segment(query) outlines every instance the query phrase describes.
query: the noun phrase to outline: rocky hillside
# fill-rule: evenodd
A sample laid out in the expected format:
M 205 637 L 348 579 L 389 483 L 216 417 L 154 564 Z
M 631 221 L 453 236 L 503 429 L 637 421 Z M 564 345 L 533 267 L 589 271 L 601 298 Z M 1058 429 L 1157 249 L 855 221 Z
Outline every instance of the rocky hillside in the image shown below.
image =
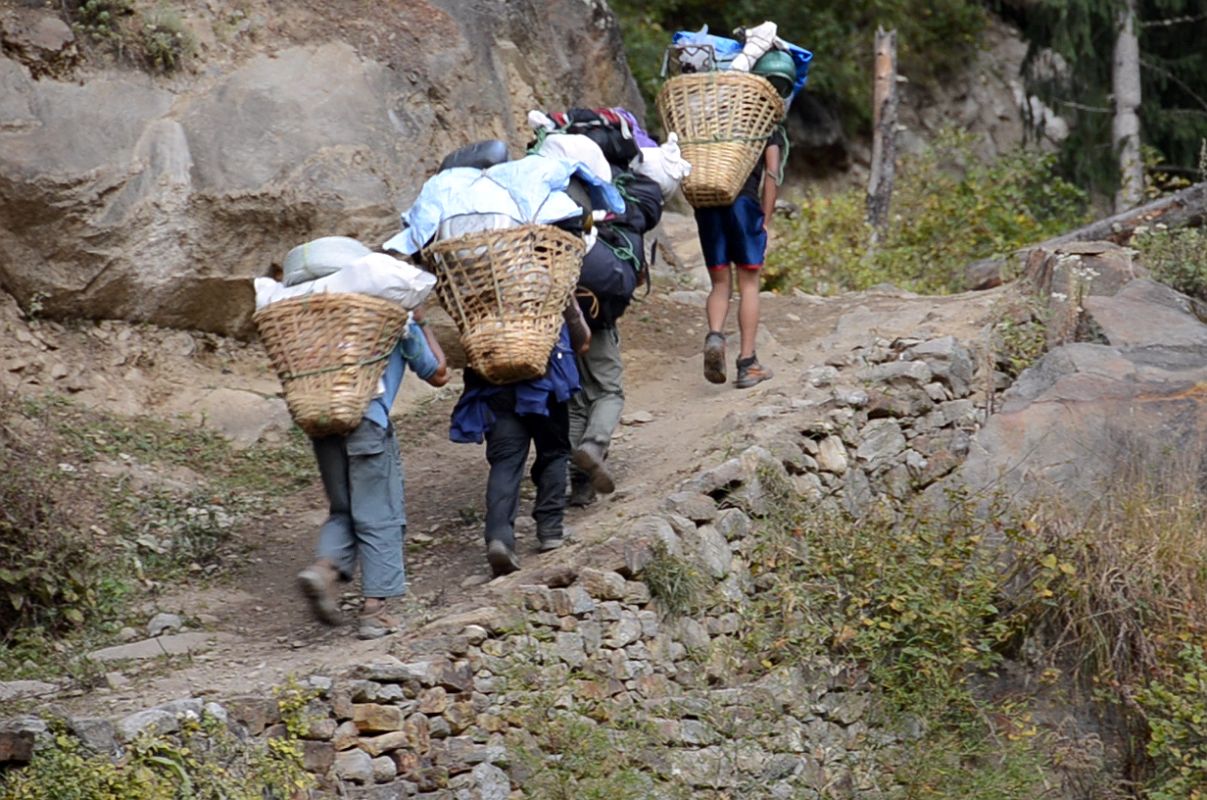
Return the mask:
M 245 334 L 252 308 L 249 277 L 267 273 L 291 246 L 319 234 L 347 234 L 375 242 L 397 229 L 396 216 L 448 149 L 481 138 L 502 137 L 518 149 L 526 143 L 524 116 L 532 108 L 609 104 L 644 110 L 621 54 L 617 30 L 605 2 L 352 2 L 208 2 L 181 12 L 172 25 L 191 44 L 175 72 L 147 72 L 134 44 L 156 5 L 137 4 L 138 14 L 113 22 L 114 32 L 100 38 L 64 23 L 60 8 L 5 0 L 0 9 L 0 287 L 50 315 L 145 320 L 171 326 Z

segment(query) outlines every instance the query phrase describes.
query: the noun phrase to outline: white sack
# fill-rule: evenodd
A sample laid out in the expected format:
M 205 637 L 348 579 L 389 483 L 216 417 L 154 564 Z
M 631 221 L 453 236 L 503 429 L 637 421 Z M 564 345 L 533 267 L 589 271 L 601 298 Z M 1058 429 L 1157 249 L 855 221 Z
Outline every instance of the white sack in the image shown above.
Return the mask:
M 410 264 L 383 253 L 370 253 L 328 276 L 294 286 L 287 286 L 269 278 L 258 278 L 254 281 L 257 311 L 273 302 L 312 294 L 333 293 L 366 294 L 384 299 L 412 310 L 422 304 L 435 285 L 436 277 Z
M 684 178 L 691 173 L 692 167 L 682 156 L 678 143 L 678 134 L 671 132 L 665 143 L 655 148 L 642 148 L 642 162 L 634 167 L 634 171 L 655 181 L 659 185 L 664 201 L 676 191 Z
M 329 236 L 320 238 L 295 247 L 286 255 L 283 266 L 283 281 L 285 286 L 292 286 L 327 276 L 336 272 L 372 252 L 367 246 L 352 238 L 340 236 Z
M 551 158 L 559 158 L 566 161 L 580 163 L 601 180 L 610 183 L 612 179 L 611 167 L 598 144 L 587 136 L 579 134 L 566 134 L 549 134 L 539 146 L 536 154 Z

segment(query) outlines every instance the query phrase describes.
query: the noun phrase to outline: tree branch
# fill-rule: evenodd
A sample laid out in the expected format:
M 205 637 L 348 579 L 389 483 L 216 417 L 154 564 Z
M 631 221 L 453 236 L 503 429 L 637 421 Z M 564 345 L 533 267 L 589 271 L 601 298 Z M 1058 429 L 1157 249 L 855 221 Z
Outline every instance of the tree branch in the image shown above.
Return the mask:
M 1170 71 L 1141 57 L 1141 64 L 1146 68 L 1151 69 L 1164 75 L 1172 82 L 1184 90 L 1187 94 L 1201 105 L 1207 111 L 1207 102 L 1196 93 L 1189 86 Z
M 1139 22 L 1140 27 L 1167 27 L 1181 24 L 1207 20 L 1207 13 L 1196 15 L 1187 15 L 1171 18 Z

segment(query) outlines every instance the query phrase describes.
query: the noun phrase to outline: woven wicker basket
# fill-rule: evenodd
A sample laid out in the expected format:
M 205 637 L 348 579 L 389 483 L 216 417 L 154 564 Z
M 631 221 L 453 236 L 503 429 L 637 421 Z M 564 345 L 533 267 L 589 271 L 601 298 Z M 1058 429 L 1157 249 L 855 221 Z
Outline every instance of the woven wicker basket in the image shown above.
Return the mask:
M 291 415 L 300 428 L 311 436 L 346 434 L 359 425 L 385 369 L 387 360 L 405 326 L 407 313 L 401 306 L 379 298 L 361 294 L 321 293 L 271 303 L 255 313 L 253 319 L 272 364 L 284 386 L 285 399 Z
M 785 114 L 784 102 L 770 82 L 761 76 L 735 71 L 712 71 L 677 75 L 667 80 L 656 99 L 664 130 L 678 133 L 683 158 L 692 165 L 692 170 L 682 183 L 684 194 L 693 207 L 725 206 L 733 203 L 761 156 L 767 139 Z
M 564 321 L 562 315 L 580 272 L 584 246 L 578 237 L 549 225 L 527 225 L 514 228 L 476 233 L 434 243 L 424 250 L 424 257 L 437 276 L 436 295 L 457 326 L 469 366 L 488 380 L 502 385 L 543 375 Z

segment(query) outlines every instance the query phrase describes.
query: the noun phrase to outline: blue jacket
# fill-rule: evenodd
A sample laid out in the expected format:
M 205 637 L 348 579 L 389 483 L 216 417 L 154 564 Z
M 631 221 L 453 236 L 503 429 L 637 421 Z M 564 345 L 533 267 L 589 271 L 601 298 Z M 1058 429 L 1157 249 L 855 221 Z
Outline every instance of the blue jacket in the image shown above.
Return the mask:
M 580 387 L 579 376 L 567 326 L 563 326 L 559 338 L 552 351 L 545 374 L 537 378 L 506 385 L 491 384 L 470 369 L 465 370 L 465 388 L 451 414 L 450 441 L 461 443 L 481 443 L 495 421 L 495 416 L 488 406 L 488 399 L 505 390 L 514 389 L 516 397 L 515 414 L 548 416 L 550 397 L 559 402 L 566 402 Z

